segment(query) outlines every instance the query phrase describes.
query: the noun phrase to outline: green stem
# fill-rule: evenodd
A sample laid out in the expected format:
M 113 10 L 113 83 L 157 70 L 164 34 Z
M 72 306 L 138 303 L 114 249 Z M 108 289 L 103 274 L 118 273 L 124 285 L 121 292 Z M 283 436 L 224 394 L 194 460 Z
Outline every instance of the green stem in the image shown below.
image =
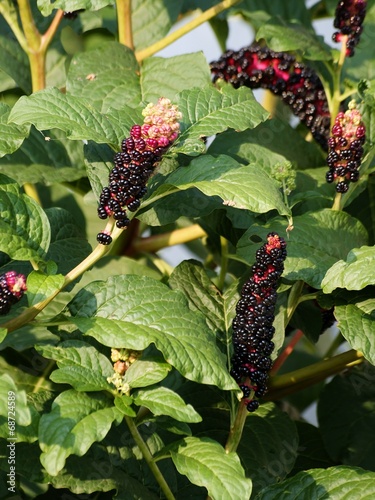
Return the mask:
M 98 245 L 91 254 L 65 276 L 64 282 L 61 288 L 55 291 L 47 298 L 22 312 L 19 316 L 1 325 L 2 328 L 6 328 L 10 332 L 14 331 L 33 320 L 60 292 L 93 265 L 109 251 L 109 246 Z
M 202 24 L 208 21 L 223 11 L 237 4 L 241 0 L 223 0 L 222 2 L 205 11 L 199 16 L 186 24 L 154 44 L 142 50 L 136 52 L 136 57 L 139 62 L 153 55 Z
M 286 374 L 275 377 L 271 377 L 269 383 L 269 391 L 264 399 L 273 401 L 278 400 L 314 384 L 322 381 L 331 376 L 351 367 L 361 363 L 365 360 L 362 352 L 351 350 L 328 359 L 326 359 L 303 368 Z
M 221 249 L 221 264 L 219 277 L 217 286 L 220 291 L 223 291 L 225 282 L 225 280 L 228 268 L 228 243 L 227 239 L 221 236 L 220 235 Z
M 32 391 L 32 393 L 37 393 L 39 390 L 43 385 L 48 376 L 51 372 L 56 363 L 56 361 L 54 360 L 50 360 L 42 374 L 39 378 L 34 387 Z
M 28 48 L 27 42 L 23 32 L 18 23 L 18 20 L 16 12 L 13 6 L 11 5 L 10 0 L 6 3 L 2 3 L 0 0 L 0 14 L 2 14 L 15 36 L 21 47 L 27 54 Z
M 118 31 L 119 42 L 130 48 L 132 50 L 134 50 L 133 38 L 132 29 L 132 19 L 131 4 L 131 0 L 116 0 L 117 17 Z
M 195 224 L 188 227 L 174 230 L 170 232 L 151 236 L 146 238 L 142 238 L 135 241 L 131 247 L 131 253 L 149 252 L 153 253 L 163 248 L 172 246 L 188 242 L 207 236 L 206 232 L 197 224 Z
M 304 282 L 300 280 L 301 281 L 296 281 L 293 285 L 289 294 L 287 306 L 286 311 L 286 318 L 285 325 L 288 325 L 300 301 L 300 297 L 304 286 Z
M 332 210 L 335 210 L 340 211 L 341 209 L 342 193 L 340 193 L 336 192 L 334 200 L 332 207 Z
M 175 500 L 175 498 L 159 468 L 154 460 L 150 451 L 147 445 L 140 434 L 136 425 L 133 418 L 126 416 L 124 418 L 128 426 L 130 432 L 133 438 L 140 450 L 142 454 L 144 459 L 148 465 L 158 483 L 162 490 L 167 500 Z
M 331 114 L 331 128 L 333 127 L 336 117 L 339 111 L 342 97 L 340 88 L 341 84 L 341 73 L 343 65 L 345 61 L 346 53 L 346 44 L 347 36 L 343 36 L 339 58 L 339 59 L 336 65 L 333 77 L 333 86 L 334 84 L 330 110 Z
M 240 442 L 248 413 L 246 405 L 241 402 L 238 405 L 236 417 L 232 426 L 231 427 L 227 442 L 225 448 L 226 453 L 235 452 Z

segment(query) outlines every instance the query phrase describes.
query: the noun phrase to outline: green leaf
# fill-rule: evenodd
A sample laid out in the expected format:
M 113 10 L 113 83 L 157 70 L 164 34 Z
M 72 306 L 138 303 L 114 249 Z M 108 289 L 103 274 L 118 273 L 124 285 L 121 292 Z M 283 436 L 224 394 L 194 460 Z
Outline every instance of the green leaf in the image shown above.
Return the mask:
M 219 90 L 211 86 L 206 87 L 189 89 L 179 93 L 178 106 L 183 116 L 183 120 L 180 137 L 176 147 L 172 150 L 179 152 L 179 148 L 183 145 L 185 141 L 212 135 L 223 132 L 229 128 L 239 131 L 255 127 L 268 118 L 269 114 L 255 99 L 251 90 L 245 87 L 235 89 L 230 85 L 225 85 Z
M 95 441 L 100 441 L 105 437 L 114 421 L 121 422 L 122 418 L 121 412 L 111 405 L 112 401 L 100 393 L 90 395 L 72 390 L 68 390 L 60 394 L 53 402 L 51 412 L 42 416 L 40 420 L 39 435 L 39 440 L 42 451 L 41 462 L 48 473 L 55 477 L 64 466 L 66 458 L 73 454 L 83 456 Z
M 27 402 L 26 392 L 19 389 L 13 379 L 6 373 L 5 373 L 0 376 L 0 416 L 1 420 L 8 420 L 8 415 L 13 418 L 17 425 L 26 426 L 31 424 L 31 414 Z M 10 412 L 14 413 L 14 415 L 8 413 Z M 9 433 L 8 435 L 5 437 L 9 437 Z
M 93 10 L 95 11 L 112 4 L 112 0 L 56 0 L 52 2 L 49 0 L 37 0 L 37 5 L 39 9 L 44 16 L 49 16 L 53 10 L 57 9 L 61 9 L 68 12 L 71 12 L 82 9 L 87 10 Z
M 213 384 L 225 389 L 237 389 L 236 384 L 227 371 L 225 360 L 216 346 L 215 338 L 207 327 L 203 315 L 190 311 L 186 300 L 182 294 L 171 290 L 163 284 L 150 278 L 130 275 L 109 277 L 106 282 L 96 282 L 89 285 L 79 292 L 69 305 L 73 323 L 84 333 L 94 337 L 101 343 L 110 347 L 121 347 L 138 350 L 143 350 L 152 343 L 162 352 L 166 361 L 176 368 L 186 378 L 203 383 Z M 94 314 L 98 317 L 91 318 Z
M 265 213 L 275 208 L 281 215 L 290 215 L 290 210 L 284 203 L 280 191 L 276 183 L 264 172 L 253 165 L 243 166 L 228 156 L 222 155 L 216 158 L 205 155 L 192 160 L 188 168 L 181 167 L 165 178 L 164 184 L 153 192 L 143 205 L 144 207 L 151 203 L 155 198 L 159 199 L 169 194 L 173 190 L 172 186 L 181 190 L 185 190 L 195 187 L 208 196 L 219 196 L 223 201 L 223 205 L 229 205 L 259 213 Z
M 314 469 L 301 472 L 297 474 L 293 477 L 277 485 L 271 486 L 265 489 L 259 493 L 257 500 L 277 500 L 287 493 L 291 498 L 328 498 L 331 500 L 341 500 L 344 498 L 363 498 L 363 485 L 366 484 L 366 490 L 365 497 L 369 499 L 375 494 L 375 473 L 369 472 L 357 467 L 336 466 L 325 469 Z
M 58 275 L 47 275 L 39 271 L 32 271 L 27 278 L 27 293 L 28 303 L 29 307 L 30 307 L 45 299 L 61 288 L 65 280 L 64 276 L 60 274 Z
M 44 357 L 57 361 L 59 369 L 52 372 L 50 378 L 53 382 L 60 383 L 67 383 L 71 385 L 78 391 L 90 391 L 111 390 L 111 385 L 107 381 L 107 377 L 113 376 L 113 368 L 111 362 L 102 354 L 98 352 L 95 348 L 84 342 L 76 340 L 68 340 L 60 343 L 58 346 L 47 345 L 43 346 L 38 346 L 37 349 Z
M 375 285 L 375 279 L 374 275 L 375 271 L 375 247 L 364 246 L 360 248 L 355 248 L 349 252 L 345 260 L 341 260 L 335 263 L 327 272 L 322 282 L 322 288 L 324 293 L 330 293 L 337 288 L 344 288 L 348 290 L 360 290 L 369 285 Z
M 50 227 L 46 214 L 37 203 L 26 195 L 20 194 L 19 187 L 12 179 L 0 174 L 0 230 L 2 234 L 0 241 L 0 250 L 8 254 L 12 259 L 19 260 L 28 260 L 33 259 L 40 263 L 45 257 L 45 253 L 48 248 L 50 240 Z
M 320 211 L 299 216 L 293 218 L 294 228 L 289 234 L 287 241 L 287 256 L 283 276 L 290 280 L 303 280 L 315 288 L 321 288 L 321 282 L 328 269 L 338 260 L 344 258 L 351 249 L 368 243 L 366 231 L 360 222 L 346 213 L 325 209 Z M 254 262 L 255 252 L 259 245 L 259 238 L 265 240 L 267 234 L 271 231 L 275 231 L 282 235 L 286 233 L 287 222 L 275 219 L 272 223 L 261 227 L 257 225 L 252 226 L 240 239 L 237 246 L 238 254 L 248 262 Z M 257 238 L 256 242 L 250 241 L 254 234 Z
M 289 418 L 287 414 L 281 411 L 272 403 L 267 403 L 260 406 L 257 412 L 249 414 L 245 424 L 242 438 L 238 447 L 237 451 L 245 470 L 246 476 L 251 478 L 253 485 L 253 494 L 255 494 L 270 484 L 276 483 L 287 476 L 292 469 L 297 455 L 298 443 L 298 434 L 294 422 Z
M 260 27 L 272 17 L 277 16 L 287 21 L 291 22 L 295 21 L 302 22 L 305 26 L 310 27 L 311 25 L 311 20 L 309 12 L 304 2 L 293 3 L 288 0 L 279 0 L 276 2 L 273 0 L 243 0 L 239 5 L 232 8 L 230 12 L 240 13 L 253 24 L 256 29 Z
M 375 390 L 373 382 L 375 374 L 375 368 L 366 362 L 362 366 L 354 368 L 344 376 L 340 375 L 335 376 L 332 381 L 328 383 L 320 394 L 317 411 L 319 424 L 326 450 L 333 461 L 347 465 L 355 465 L 374 471 L 375 467 L 375 442 L 370 438 L 375 424 L 375 408 L 374 404 Z M 332 418 L 333 415 L 340 415 L 339 419 Z
M 0 163 L 0 172 L 13 178 L 21 185 L 28 182 L 33 183 L 53 184 L 60 182 L 71 182 L 86 176 L 86 172 L 83 166 L 83 162 L 82 145 L 76 141 L 67 141 L 62 132 L 57 130 L 49 131 L 44 135 L 38 131 L 33 127 L 31 127 L 29 136 L 23 142 L 21 146 L 12 155 L 8 155 L 3 158 Z M 8 124 L 8 128 L 14 125 Z
M 133 0 L 132 5 L 132 28 L 135 46 L 137 50 L 143 49 L 155 43 L 166 35 L 177 19 L 181 8 L 181 3 L 173 0 L 154 0 L 151 3 L 146 0 Z
M 183 291 L 189 303 L 190 307 L 193 311 L 199 311 L 203 313 L 210 328 L 217 333 L 225 331 L 225 324 L 223 312 L 223 298 L 220 292 L 208 276 L 201 263 L 191 260 L 189 261 L 184 261 L 175 268 L 168 281 L 171 288 Z
M 224 154 L 231 156 L 238 161 L 245 164 L 251 163 L 264 168 L 270 172 L 271 167 L 278 163 L 283 163 L 287 160 L 298 165 L 302 169 L 321 166 L 324 160 L 318 146 L 313 142 L 308 142 L 294 129 L 288 124 L 276 118 L 273 118 L 261 123 L 257 127 L 241 132 L 230 130 L 216 137 L 208 149 L 209 154 L 215 155 Z
M 132 402 L 133 404 L 133 399 L 125 395 L 120 396 L 122 397 L 116 397 L 114 401 L 115 403 L 116 408 L 123 414 L 134 418 L 137 415 L 135 411 L 131 407 Z
M 91 252 L 91 247 L 86 238 L 83 229 L 78 226 L 74 215 L 59 207 L 54 207 L 45 210 L 50 223 L 51 229 L 51 243 L 48 250 L 47 258 L 55 262 L 58 267 L 58 272 L 65 275 L 85 258 Z
M 25 52 L 16 41 L 12 40 L 9 36 L 0 35 L 0 69 L 10 76 L 21 89 L 27 94 L 31 92 L 30 68 L 28 58 Z
M 71 95 L 89 100 L 92 105 L 103 112 L 107 111 L 109 107 L 121 109 L 125 103 L 129 106 L 138 106 L 142 99 L 140 88 L 139 68 L 133 52 L 122 44 L 115 42 L 106 42 L 92 50 L 76 54 L 70 64 L 66 85 L 67 92 Z
M 23 96 L 19 99 L 12 109 L 9 116 L 9 120 L 19 125 L 28 124 L 33 124 L 39 130 L 46 130 L 52 128 L 56 128 L 65 132 L 68 138 L 78 140 L 92 140 L 99 143 L 106 143 L 119 144 L 124 134 L 121 124 L 109 113 L 105 115 L 101 113 L 95 108 L 85 98 L 81 98 L 61 93 L 57 88 L 50 88 L 33 94 L 27 97 Z
M 256 40 L 264 39 L 269 47 L 273 50 L 278 51 L 301 51 L 304 58 L 316 61 L 327 61 L 332 60 L 332 56 L 330 47 L 324 43 L 324 38 L 318 36 L 312 31 L 297 23 L 288 23 L 280 18 L 272 18 L 260 27 L 256 36 Z
M 0 157 L 3 157 L 4 155 L 12 153 L 20 147 L 28 133 L 28 126 L 21 126 L 13 124 L 8 124 L 8 119 L 11 108 L 5 103 L 1 102 L 0 105 Z
M 202 420 L 200 416 L 191 405 L 187 405 L 179 395 L 170 389 L 160 386 L 156 386 L 138 390 L 133 394 L 135 404 L 139 406 L 144 406 L 150 410 L 155 415 L 167 415 L 179 421 L 192 423 L 201 421 Z
M 216 442 L 210 439 L 206 438 L 187 437 L 171 446 L 170 451 L 171 457 L 179 473 L 187 476 L 192 483 L 206 488 L 211 498 L 223 498 L 233 500 L 242 500 L 250 497 L 252 487 L 250 480 L 245 477 L 240 461 L 237 455 L 233 452 L 227 454 L 223 448 Z
M 334 314 L 338 322 L 338 328 L 351 347 L 362 352 L 366 359 L 375 365 L 375 300 L 369 300 L 362 305 L 361 303 L 335 307 Z
M 202 52 L 197 53 L 184 54 L 168 58 L 154 57 L 145 59 L 142 64 L 141 77 L 142 95 L 145 102 L 156 102 L 159 97 L 166 97 L 172 100 L 176 99 L 176 94 L 182 91 L 191 89 L 193 81 L 195 87 L 205 87 L 212 82 L 208 64 Z
M 171 366 L 161 358 L 157 359 L 157 358 L 154 359 L 143 356 L 138 360 L 130 365 L 130 367 L 125 371 L 124 382 L 128 384 L 132 388 L 144 387 L 155 384 L 163 380 L 171 370 Z

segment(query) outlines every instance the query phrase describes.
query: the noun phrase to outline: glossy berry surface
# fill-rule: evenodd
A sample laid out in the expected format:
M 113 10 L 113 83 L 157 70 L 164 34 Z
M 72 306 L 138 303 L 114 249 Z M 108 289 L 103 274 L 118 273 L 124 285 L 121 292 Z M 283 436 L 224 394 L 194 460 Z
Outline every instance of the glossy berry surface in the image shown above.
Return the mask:
M 228 50 L 219 59 L 210 64 L 214 82 L 220 78 L 230 83 L 236 88 L 243 86 L 253 89 L 260 88 L 265 88 L 277 95 L 289 106 L 291 110 L 310 130 L 314 138 L 323 148 L 327 150 L 327 141 L 329 137 L 330 115 L 326 95 L 321 81 L 314 70 L 299 62 L 290 54 L 283 52 L 275 52 L 266 47 L 254 43 L 237 51 Z
M 114 155 L 114 165 L 109 174 L 108 181 L 109 185 L 103 188 L 99 198 L 98 217 L 102 219 L 113 216 L 116 221 L 117 228 L 125 229 L 131 224 L 126 211 L 134 212 L 139 208 L 142 198 L 147 192 L 146 184 L 161 160 L 162 156 L 178 136 L 181 114 L 168 98 L 160 98 L 156 105 L 150 104 L 143 110 L 144 121 L 143 125 L 133 125 L 130 131 L 130 136 L 121 141 L 121 151 Z M 110 244 L 108 236 L 103 233 L 99 233 L 97 239 L 99 243 L 106 245 Z
M 284 269 L 284 261 L 286 257 L 286 241 L 276 233 L 268 233 L 267 241 L 256 253 L 256 261 L 252 268 L 253 274 L 243 286 L 240 299 L 237 304 L 235 317 L 232 324 L 232 340 L 234 351 L 231 374 L 237 382 L 243 393 L 243 402 L 249 411 L 255 411 L 259 405 L 258 401 L 253 397 L 262 397 L 267 391 L 268 373 L 272 366 L 271 356 L 274 345 L 272 339 L 275 330 L 272 324 L 274 320 L 278 281 Z
M 327 162 L 329 169 L 326 173 L 326 181 L 330 183 L 337 180 L 336 191 L 343 194 L 347 192 L 351 182 L 357 182 L 359 178 L 359 170 L 363 153 L 363 145 L 365 141 L 365 127 L 363 123 L 361 114 L 357 108 L 355 101 L 350 101 L 347 111 L 338 113 L 332 128 L 332 135 L 328 141 L 329 149 L 327 158 Z
M 18 302 L 22 297 L 24 293 L 27 289 L 26 284 L 26 279 L 23 274 L 19 274 L 14 271 L 9 271 L 5 273 L 0 275 L 0 315 L 6 315 L 10 310 L 12 305 Z
M 363 30 L 362 25 L 366 14 L 367 0 L 340 0 L 337 5 L 335 13 L 334 26 L 338 31 L 334 33 L 332 37 L 335 42 L 341 42 L 345 36 L 346 54 L 348 58 L 354 55 L 355 49 L 360 40 L 360 36 Z

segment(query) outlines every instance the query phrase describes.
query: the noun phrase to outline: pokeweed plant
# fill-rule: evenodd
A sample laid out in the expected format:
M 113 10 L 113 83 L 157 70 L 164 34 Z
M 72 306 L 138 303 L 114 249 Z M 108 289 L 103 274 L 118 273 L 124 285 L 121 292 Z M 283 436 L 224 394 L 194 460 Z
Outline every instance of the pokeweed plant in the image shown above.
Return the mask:
M 286 498 L 358 498 L 364 483 L 367 497 L 375 496 L 374 439 L 375 288 L 374 127 L 375 108 L 373 35 L 375 31 L 375 1 L 358 0 L 278 1 L 61 0 L 3 0 L 0 4 L 0 171 L 0 315 L 0 443 L 0 498 L 230 499 L 234 500 Z M 215 61 L 207 61 L 202 52 L 159 58 L 158 51 L 208 20 L 224 53 Z M 227 46 L 228 20 L 236 14 L 251 26 L 254 36 L 239 51 Z M 171 267 L 160 251 L 181 243 L 195 256 Z M 316 20 L 330 22 L 333 39 L 330 45 L 315 33 Z M 305 410 L 317 406 L 317 419 L 309 423 Z M 259 87 L 265 90 L 260 103 L 251 92 Z

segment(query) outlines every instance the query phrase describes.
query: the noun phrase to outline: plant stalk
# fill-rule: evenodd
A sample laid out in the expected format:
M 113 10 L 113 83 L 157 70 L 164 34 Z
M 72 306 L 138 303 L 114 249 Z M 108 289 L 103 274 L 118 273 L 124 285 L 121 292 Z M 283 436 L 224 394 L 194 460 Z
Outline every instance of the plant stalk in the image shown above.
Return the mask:
M 150 451 L 147 445 L 140 434 L 136 425 L 133 419 L 127 416 L 123 416 L 128 426 L 130 432 L 133 438 L 140 450 L 144 458 L 158 483 L 162 490 L 167 500 L 175 500 L 175 498 L 159 468 L 154 460 Z
M 236 417 L 230 431 L 227 442 L 225 448 L 226 453 L 235 452 L 240 442 L 248 413 L 246 405 L 241 402 L 238 405 Z
M 346 352 L 325 360 L 320 361 L 311 365 L 284 375 L 270 378 L 269 385 L 269 391 L 264 399 L 273 401 L 279 399 L 322 381 L 328 377 L 336 374 L 346 369 L 361 363 L 364 361 L 364 356 L 360 351 L 350 350 Z
M 119 42 L 124 45 L 128 47 L 132 50 L 134 50 L 133 36 L 132 31 L 132 19 L 131 0 L 116 0 L 117 17 L 118 31 Z
M 145 252 L 153 253 L 166 247 L 174 246 L 175 245 L 189 242 L 207 236 L 207 234 L 197 223 L 188 227 L 174 230 L 166 233 L 155 235 L 149 237 L 136 240 L 131 247 L 131 254 Z
M 136 57 L 139 62 L 155 54 L 202 24 L 216 16 L 220 13 L 237 4 L 241 0 L 223 0 L 223 1 L 207 10 L 197 17 L 180 28 L 171 33 L 159 41 L 145 49 L 136 52 Z

